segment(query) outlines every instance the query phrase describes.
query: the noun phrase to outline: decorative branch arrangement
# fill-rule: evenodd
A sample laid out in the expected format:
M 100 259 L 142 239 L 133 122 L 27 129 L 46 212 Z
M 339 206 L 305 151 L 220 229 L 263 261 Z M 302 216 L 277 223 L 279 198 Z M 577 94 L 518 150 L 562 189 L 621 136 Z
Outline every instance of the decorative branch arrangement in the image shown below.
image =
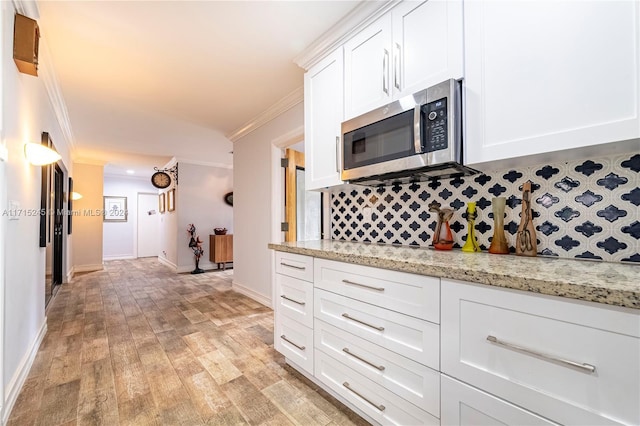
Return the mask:
M 195 234 L 196 228 L 194 224 L 188 224 L 187 232 L 190 236 L 189 247 L 193 249 L 195 261 L 195 269 L 190 274 L 199 274 L 205 272 L 205 271 L 199 268 L 199 262 L 200 258 L 204 252 L 202 246 L 202 242 L 199 237 Z

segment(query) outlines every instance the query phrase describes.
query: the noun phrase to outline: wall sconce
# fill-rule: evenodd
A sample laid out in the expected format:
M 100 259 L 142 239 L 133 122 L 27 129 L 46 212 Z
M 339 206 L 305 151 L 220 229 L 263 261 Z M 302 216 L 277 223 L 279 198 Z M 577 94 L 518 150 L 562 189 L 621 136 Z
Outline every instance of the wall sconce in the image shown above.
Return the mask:
M 34 143 L 26 143 L 24 146 L 24 154 L 27 161 L 34 165 L 39 166 L 55 163 L 62 158 L 56 151 L 43 145 Z
M 78 200 L 82 198 L 83 198 L 82 194 L 76 192 L 72 192 L 71 195 L 71 200 L 76 201 L 74 200 Z

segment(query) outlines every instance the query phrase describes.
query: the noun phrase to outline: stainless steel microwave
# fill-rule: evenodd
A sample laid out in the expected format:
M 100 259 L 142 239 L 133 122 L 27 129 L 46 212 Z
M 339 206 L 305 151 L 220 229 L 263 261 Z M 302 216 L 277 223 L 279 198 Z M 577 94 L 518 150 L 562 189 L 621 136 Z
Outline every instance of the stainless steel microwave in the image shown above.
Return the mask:
M 462 165 L 462 131 L 461 82 L 451 79 L 342 123 L 341 154 L 341 180 L 352 183 L 373 185 L 401 183 L 477 173 L 478 172 Z

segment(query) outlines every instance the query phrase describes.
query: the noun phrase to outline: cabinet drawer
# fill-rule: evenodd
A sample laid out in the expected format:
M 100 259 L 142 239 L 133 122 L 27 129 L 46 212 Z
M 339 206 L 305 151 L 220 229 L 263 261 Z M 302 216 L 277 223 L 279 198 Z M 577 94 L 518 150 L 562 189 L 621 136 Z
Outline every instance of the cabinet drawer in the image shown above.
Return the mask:
M 436 323 L 440 322 L 439 304 L 440 300 L 440 279 L 437 278 L 387 270 L 320 259 L 316 259 L 314 266 L 314 282 L 316 287 L 399 312 Z
M 277 273 L 289 276 L 311 282 L 313 282 L 313 264 L 314 258 L 312 257 L 302 255 L 283 252 L 276 252 L 275 255 L 276 260 L 275 271 Z
M 557 425 L 557 424 L 500 399 L 442 374 L 442 409 L 441 424 L 451 426 L 484 425 L 492 425 L 496 424 L 514 426 L 543 425 Z
M 313 375 L 313 329 L 307 327 L 296 321 L 280 315 L 276 312 L 276 317 L 274 329 L 274 343 L 275 349 L 310 374 Z
M 370 380 L 391 391 L 433 415 L 439 418 L 440 404 L 440 373 L 423 365 L 385 349 L 344 331 L 318 320 L 315 324 L 314 335 L 315 349 L 319 349 Z
M 345 330 L 362 338 L 434 369 L 439 369 L 439 326 L 435 324 L 351 299 L 319 289 L 314 290 L 314 307 L 315 317 L 339 328 Z
M 438 419 L 405 400 L 354 371 L 321 351 L 316 350 L 315 357 L 315 364 L 316 378 L 380 424 L 407 425 L 439 425 L 440 423 Z
M 545 417 L 563 424 L 640 424 L 640 325 L 640 311 L 606 306 L 483 286 L 443 280 L 442 285 L 442 372 L 450 375 Z M 569 365 L 566 361 L 577 362 L 581 367 Z
M 290 318 L 301 323 L 309 328 L 313 328 L 313 285 L 312 283 L 280 274 L 276 274 L 276 310 L 282 315 Z

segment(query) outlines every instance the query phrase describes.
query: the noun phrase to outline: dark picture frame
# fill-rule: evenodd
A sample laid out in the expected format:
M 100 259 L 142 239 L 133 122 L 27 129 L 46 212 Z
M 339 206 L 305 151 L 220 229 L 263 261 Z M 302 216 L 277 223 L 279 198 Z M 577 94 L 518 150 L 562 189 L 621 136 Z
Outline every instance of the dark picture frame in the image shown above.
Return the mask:
M 43 165 L 41 168 L 41 188 L 40 211 L 39 234 L 39 247 L 45 248 L 50 240 L 50 232 L 48 232 L 50 225 L 49 221 L 50 217 L 50 205 L 51 183 L 51 165 Z M 41 144 L 49 148 L 52 148 L 53 144 L 48 132 L 42 132 L 41 137 Z

